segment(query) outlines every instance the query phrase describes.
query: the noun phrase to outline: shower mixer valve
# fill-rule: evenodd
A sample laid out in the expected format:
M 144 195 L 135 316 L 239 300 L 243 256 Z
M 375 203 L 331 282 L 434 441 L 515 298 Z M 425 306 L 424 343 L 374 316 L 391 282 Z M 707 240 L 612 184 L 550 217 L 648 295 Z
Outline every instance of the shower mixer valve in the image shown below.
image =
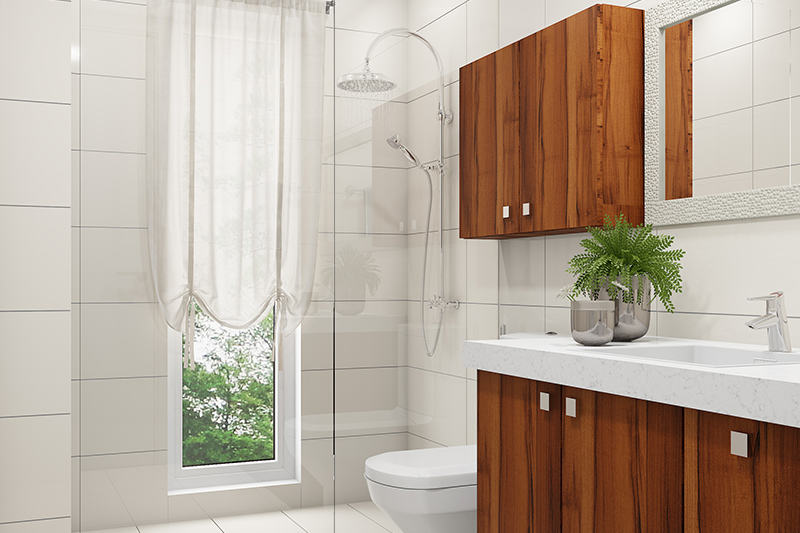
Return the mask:
M 436 308 L 442 311 L 447 308 L 451 307 L 455 309 L 458 309 L 461 303 L 457 301 L 447 301 L 442 297 L 444 296 L 436 295 L 427 300 L 429 309 L 433 309 Z

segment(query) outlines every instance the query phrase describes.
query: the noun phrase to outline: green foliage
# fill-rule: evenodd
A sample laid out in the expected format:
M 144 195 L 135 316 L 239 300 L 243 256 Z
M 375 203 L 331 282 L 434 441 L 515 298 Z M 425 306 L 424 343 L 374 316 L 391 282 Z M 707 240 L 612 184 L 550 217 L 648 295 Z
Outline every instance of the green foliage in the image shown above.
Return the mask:
M 628 289 L 623 295 L 623 301 L 633 302 L 634 294 L 632 278 L 638 275 L 647 275 L 652 285 L 655 297 L 660 300 L 667 311 L 674 312 L 674 306 L 671 301 L 671 294 L 682 292 L 680 272 L 680 261 L 685 253 L 682 249 L 670 250 L 674 240 L 673 236 L 652 234 L 652 225 L 643 225 L 634 228 L 621 213 L 615 220 L 606 215 L 603 228 L 588 228 L 590 238 L 582 240 L 581 244 L 586 251 L 573 257 L 569 263 L 568 273 L 575 274 L 577 278 L 570 293 L 570 297 L 585 296 L 595 300 L 601 287 L 607 288 L 610 298 L 615 299 L 620 289 L 608 281 L 617 281 Z M 642 304 L 643 290 L 640 286 L 635 300 Z
M 194 303 L 196 312 L 195 329 L 195 369 L 183 369 L 183 466 L 192 466 L 268 460 L 274 459 L 274 366 L 270 359 L 273 348 L 273 317 L 271 313 L 260 322 L 245 330 L 231 330 L 217 324 Z

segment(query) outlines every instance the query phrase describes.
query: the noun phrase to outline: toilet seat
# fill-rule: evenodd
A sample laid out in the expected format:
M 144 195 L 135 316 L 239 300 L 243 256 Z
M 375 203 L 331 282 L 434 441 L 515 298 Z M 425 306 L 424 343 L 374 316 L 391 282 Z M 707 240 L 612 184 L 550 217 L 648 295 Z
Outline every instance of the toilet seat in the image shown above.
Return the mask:
M 392 487 L 414 490 L 429 490 L 477 485 L 477 445 L 470 445 L 383 453 L 369 458 L 365 464 L 365 477 L 371 481 Z

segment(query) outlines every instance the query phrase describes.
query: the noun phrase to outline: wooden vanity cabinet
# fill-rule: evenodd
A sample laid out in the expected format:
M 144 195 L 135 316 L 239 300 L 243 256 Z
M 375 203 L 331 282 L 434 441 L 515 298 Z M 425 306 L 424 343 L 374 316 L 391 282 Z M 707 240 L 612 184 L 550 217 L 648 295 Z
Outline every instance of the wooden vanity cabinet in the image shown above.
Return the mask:
M 624 213 L 634 225 L 644 219 L 643 11 L 619 6 L 597 5 L 463 67 L 460 72 L 460 237 L 465 238 L 500 238 L 573 232 L 602 224 L 604 216 Z
M 717 414 L 487 372 L 478 371 L 478 533 L 624 533 L 628 532 L 745 533 L 800 533 L 800 429 Z M 738 455 L 732 431 L 746 438 L 744 457 Z M 541 404 L 543 393 L 548 395 L 547 410 Z

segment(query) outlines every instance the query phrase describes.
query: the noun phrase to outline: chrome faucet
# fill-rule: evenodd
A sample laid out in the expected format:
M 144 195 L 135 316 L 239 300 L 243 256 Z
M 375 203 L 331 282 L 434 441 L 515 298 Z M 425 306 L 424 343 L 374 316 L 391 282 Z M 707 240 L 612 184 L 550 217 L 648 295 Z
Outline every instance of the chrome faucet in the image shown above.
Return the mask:
M 746 325 L 752 329 L 767 329 L 769 350 L 775 352 L 791 352 L 791 346 L 786 309 L 782 291 L 777 291 L 765 296 L 748 298 L 749 301 L 766 301 L 766 313 L 762 316 L 746 322 Z

